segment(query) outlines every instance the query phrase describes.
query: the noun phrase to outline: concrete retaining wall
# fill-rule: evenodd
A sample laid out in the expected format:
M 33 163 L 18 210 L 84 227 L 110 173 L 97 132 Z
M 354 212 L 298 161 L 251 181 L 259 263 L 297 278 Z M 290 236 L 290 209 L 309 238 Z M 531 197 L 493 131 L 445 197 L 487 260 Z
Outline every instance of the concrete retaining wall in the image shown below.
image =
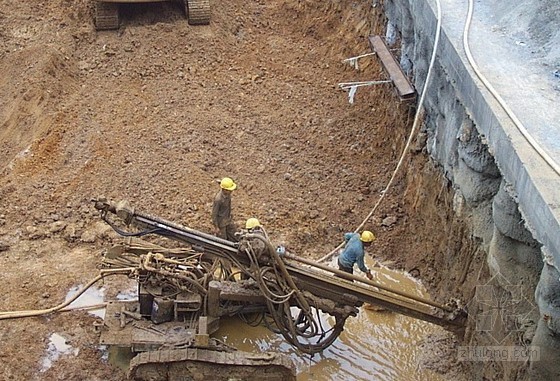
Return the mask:
M 453 184 L 458 202 L 467 206 L 460 209 L 472 223 L 472 234 L 480 239 L 488 255 L 487 260 L 492 274 L 499 274 L 504 288 L 513 285 L 522 285 L 523 291 L 538 309 L 538 328 L 531 344 L 540 346 L 544 361 L 532 363 L 530 377 L 534 379 L 557 379 L 560 375 L 560 364 L 552 359 L 560 357 L 560 282 L 558 269 L 560 262 L 560 232 L 556 207 L 547 199 L 548 183 L 539 178 L 538 172 L 546 169 L 535 167 L 533 154 L 515 145 L 519 139 L 510 121 L 474 75 L 461 48 L 459 25 L 444 23 L 438 56 L 424 106 L 426 111 L 422 132 L 427 136 L 426 149 L 430 156 L 439 163 L 446 176 Z M 401 39 L 401 65 L 405 70 L 410 69 L 416 90 L 421 91 L 426 77 L 437 24 L 435 3 L 427 0 L 385 0 L 384 4 L 389 23 L 387 41 L 396 40 L 393 31 L 399 31 Z

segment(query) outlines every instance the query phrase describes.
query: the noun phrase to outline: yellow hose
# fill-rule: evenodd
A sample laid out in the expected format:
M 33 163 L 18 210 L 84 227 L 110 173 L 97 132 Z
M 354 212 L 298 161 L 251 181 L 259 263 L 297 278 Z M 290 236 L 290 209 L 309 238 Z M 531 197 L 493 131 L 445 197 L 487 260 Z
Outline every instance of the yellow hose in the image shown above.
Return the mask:
M 94 278 L 89 282 L 70 299 L 56 306 L 46 309 L 40 310 L 10 311 L 0 312 L 0 320 L 39 316 L 49 314 L 63 309 L 69 305 L 84 293 L 88 289 L 97 282 L 106 276 L 113 275 L 121 275 L 128 274 L 135 270 L 135 268 L 125 268 L 121 269 L 115 269 L 101 270 L 100 274 Z

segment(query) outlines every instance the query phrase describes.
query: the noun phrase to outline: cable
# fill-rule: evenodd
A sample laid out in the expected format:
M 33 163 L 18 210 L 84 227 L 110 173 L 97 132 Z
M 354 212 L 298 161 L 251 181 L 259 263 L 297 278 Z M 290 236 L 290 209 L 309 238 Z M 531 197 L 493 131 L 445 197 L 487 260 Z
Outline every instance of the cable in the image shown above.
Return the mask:
M 398 163 L 390 179 L 385 188 L 381 193 L 381 196 L 376 203 L 370 212 L 362 222 L 355 230 L 355 233 L 359 232 L 373 215 L 385 197 L 393 183 L 407 155 L 410 146 L 418 128 L 421 111 L 427 91 L 436 57 L 436 53 L 438 49 L 442 23 L 441 6 L 440 1 L 437 0 L 437 20 L 436 33 L 434 41 L 434 46 L 431 57 L 425 82 L 418 105 L 411 131 Z M 342 243 L 326 255 L 319 259 L 318 262 L 323 262 L 329 259 L 339 250 L 345 245 Z
M 104 303 L 100 303 L 91 305 L 78 306 L 72 307 L 68 306 L 59 310 L 59 312 L 67 312 L 79 310 L 95 310 L 104 308 L 108 305 L 107 304 L 106 302 L 102 302 Z
M 120 235 L 124 237 L 139 237 L 150 234 L 158 233 L 162 235 L 163 235 L 163 231 L 159 228 L 155 228 L 133 233 L 134 232 L 127 232 L 119 228 L 107 218 L 105 217 L 107 216 L 102 216 L 102 219 L 116 232 Z
M 560 167 L 548 154 L 530 134 L 519 119 L 517 117 L 487 79 L 480 71 L 477 64 L 472 55 L 469 45 L 468 36 L 472 19 L 474 7 L 474 3 L 473 0 L 469 0 L 469 5 L 467 17 L 465 24 L 463 36 L 463 43 L 465 52 L 468 60 L 474 72 L 483 83 L 491 94 L 493 95 L 503 109 L 513 122 L 518 130 L 532 147 L 541 157 L 556 173 L 560 175 Z
M 29 317 L 39 316 L 44 315 L 61 310 L 68 306 L 80 296 L 95 283 L 102 279 L 106 276 L 113 275 L 120 275 L 129 274 L 130 272 L 135 270 L 135 268 L 124 268 L 126 269 L 110 270 L 101 270 L 100 274 L 94 278 L 89 282 L 71 298 L 61 304 L 48 309 L 38 310 L 16 311 L 12 311 L 0 312 L 0 320 Z

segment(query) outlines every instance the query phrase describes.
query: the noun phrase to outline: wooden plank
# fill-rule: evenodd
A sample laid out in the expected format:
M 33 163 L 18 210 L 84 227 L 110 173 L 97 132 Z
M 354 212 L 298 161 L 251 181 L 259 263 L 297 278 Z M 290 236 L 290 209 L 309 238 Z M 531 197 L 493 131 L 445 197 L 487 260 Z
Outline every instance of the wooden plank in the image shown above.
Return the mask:
M 401 100 L 411 100 L 415 99 L 416 92 L 410 81 L 401 68 L 394 56 L 388 48 L 384 40 L 379 36 L 370 36 L 369 38 L 370 46 L 379 58 L 384 68 L 389 75 Z

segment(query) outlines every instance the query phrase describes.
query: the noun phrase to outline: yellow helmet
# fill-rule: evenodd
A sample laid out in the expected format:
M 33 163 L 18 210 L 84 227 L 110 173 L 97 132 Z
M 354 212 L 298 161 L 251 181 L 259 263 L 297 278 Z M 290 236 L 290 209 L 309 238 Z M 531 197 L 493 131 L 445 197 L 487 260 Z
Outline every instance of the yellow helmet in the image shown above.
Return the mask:
M 220 187 L 223 189 L 230 191 L 231 191 L 235 190 L 237 186 L 234 181 L 230 178 L 229 177 L 225 177 L 221 180 L 220 185 Z
M 374 234 L 370 231 L 366 231 L 368 230 L 362 232 L 360 237 L 361 241 L 366 242 L 366 243 L 373 242 L 376 238 Z
M 260 223 L 258 219 L 256 218 L 248 218 L 246 222 L 246 228 L 247 230 L 255 228 L 260 226 Z

